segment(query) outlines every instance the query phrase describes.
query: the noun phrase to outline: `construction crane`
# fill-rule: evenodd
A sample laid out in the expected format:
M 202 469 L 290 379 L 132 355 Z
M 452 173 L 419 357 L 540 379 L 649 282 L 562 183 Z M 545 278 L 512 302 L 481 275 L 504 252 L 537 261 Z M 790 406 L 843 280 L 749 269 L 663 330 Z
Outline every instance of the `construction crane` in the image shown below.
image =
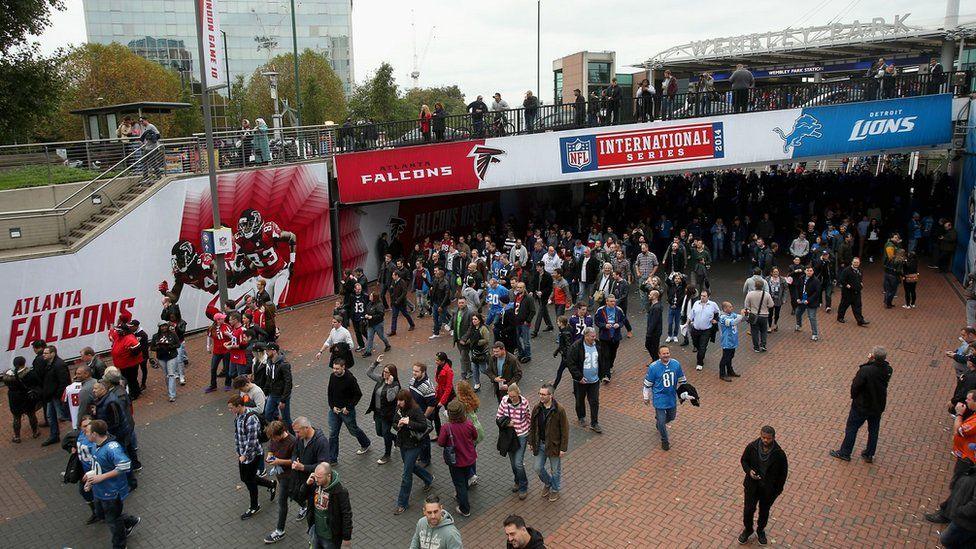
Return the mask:
M 419 88 L 420 69 L 426 56 L 431 43 L 435 35 L 436 26 L 431 27 L 422 53 L 418 58 L 416 34 L 416 27 L 413 9 L 411 12 L 411 23 L 413 34 L 413 69 L 410 74 L 413 84 L 414 89 Z

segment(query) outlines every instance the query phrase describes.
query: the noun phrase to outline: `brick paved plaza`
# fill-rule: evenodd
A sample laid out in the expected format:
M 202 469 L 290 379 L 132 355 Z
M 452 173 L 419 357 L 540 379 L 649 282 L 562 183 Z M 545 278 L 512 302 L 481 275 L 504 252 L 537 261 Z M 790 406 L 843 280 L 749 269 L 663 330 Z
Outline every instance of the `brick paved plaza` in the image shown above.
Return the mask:
M 702 407 L 681 406 L 672 427 L 671 452 L 661 452 L 651 410 L 642 405 L 640 391 L 647 355 L 643 347 L 644 323 L 636 296 L 630 298 L 635 337 L 622 343 L 613 383 L 601 389 L 602 436 L 575 427 L 563 468 L 563 496 L 557 503 L 544 502 L 529 460 L 530 498 L 520 502 L 508 491 L 512 481 L 508 460 L 495 452 L 494 398 L 484 390 L 481 419 L 489 435 L 479 449 L 478 472 L 482 482 L 472 491 L 472 517 L 456 516 L 467 548 L 505 547 L 501 521 L 508 513 L 519 513 L 545 534 L 549 548 L 694 547 L 731 547 L 741 527 L 742 476 L 738 457 L 763 424 L 772 424 L 790 461 L 790 475 L 784 493 L 774 506 L 768 533 L 772 545 L 795 547 L 937 546 L 937 527 L 922 520 L 946 494 L 950 468 L 948 400 L 955 380 L 943 350 L 955 347 L 955 337 L 966 316 L 955 283 L 926 269 L 919 287 L 919 309 L 882 309 L 879 267 L 870 266 L 866 277 L 865 314 L 871 325 L 839 324 L 821 310 L 821 342 L 810 342 L 808 326 L 796 335 L 787 316 L 770 340 L 770 353 L 756 355 L 744 341 L 734 362 L 742 378 L 722 384 L 717 375 L 718 345 L 710 345 L 705 371 L 695 372 L 690 346 L 674 352 L 702 396 Z M 236 469 L 231 418 L 225 408 L 226 393 L 203 395 L 208 361 L 202 337 L 192 338 L 189 378 L 176 404 L 167 403 L 161 373 L 150 370 L 150 391 L 135 404 L 143 469 L 138 490 L 127 500 L 126 509 L 144 520 L 130 539 L 130 547 L 257 547 L 273 526 L 277 509 L 262 491 L 262 514 L 244 523 L 238 519 L 248 500 Z M 66 456 L 58 447 L 40 448 L 40 439 L 11 445 L 9 419 L 0 429 L 0 497 L 0 547 L 108 547 L 108 529 L 104 525 L 84 526 L 88 512 L 74 486 L 59 483 Z M 409 510 L 402 516 L 392 516 L 400 475 L 399 456 L 383 467 L 374 463 L 382 450 L 356 457 L 353 437 L 342 434 L 339 471 L 352 499 L 354 519 L 353 547 L 406 548 L 422 506 L 421 482 L 415 482 Z M 849 385 L 856 368 L 875 344 L 886 345 L 894 371 L 875 464 L 830 459 L 827 450 L 839 447 L 849 406 Z M 318 303 L 280 316 L 282 343 L 297 371 L 291 416 L 308 415 L 317 427 L 324 426 L 326 368 L 312 359 L 327 334 L 327 306 Z M 398 364 L 402 381 L 416 359 L 433 363 L 433 353 L 444 349 L 456 360 L 447 336 L 429 343 L 430 319 L 423 319 L 415 332 L 401 331 L 385 361 Z M 536 387 L 555 376 L 553 333 L 542 333 L 533 342 L 533 362 L 525 367 L 523 391 L 534 404 Z M 742 303 L 743 265 L 718 265 L 713 276 L 713 299 Z M 453 490 L 446 466 L 434 452 L 435 492 L 450 503 Z M 290 519 L 283 547 L 307 547 L 303 527 Z M 571 382 L 564 381 L 555 396 L 572 414 Z M 352 370 L 367 393 L 372 384 L 365 375 L 366 358 Z M 372 436 L 372 421 L 360 404 L 360 425 Z M 863 430 L 855 452 L 862 450 L 867 434 Z

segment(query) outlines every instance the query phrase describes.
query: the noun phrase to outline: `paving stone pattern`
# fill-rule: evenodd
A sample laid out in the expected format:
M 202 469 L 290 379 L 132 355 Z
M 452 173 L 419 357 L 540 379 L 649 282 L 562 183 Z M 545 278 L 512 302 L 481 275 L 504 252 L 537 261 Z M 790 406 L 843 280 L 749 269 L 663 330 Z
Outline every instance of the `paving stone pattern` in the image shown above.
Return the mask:
M 600 390 L 602 436 L 573 426 L 570 450 L 564 460 L 562 498 L 554 503 L 545 502 L 527 455 L 530 487 L 528 500 L 519 502 L 509 491 L 512 476 L 508 461 L 494 450 L 494 397 L 485 390 L 479 415 L 490 434 L 479 448 L 479 485 L 472 490 L 472 517 L 456 516 L 467 548 L 503 547 L 502 518 L 517 512 L 545 534 L 550 548 L 731 547 L 741 527 L 741 451 L 764 423 L 773 425 L 790 460 L 790 476 L 784 493 L 774 506 L 768 532 L 772 546 L 802 547 L 937 546 L 937 527 L 921 520 L 946 494 L 951 461 L 948 453 L 951 422 L 944 409 L 953 386 L 952 367 L 941 351 L 952 347 L 965 315 L 956 284 L 940 275 L 925 276 L 919 287 L 919 309 L 882 310 L 879 268 L 868 268 L 865 312 L 872 325 L 836 324 L 832 315 L 820 310 L 821 342 L 811 342 L 808 325 L 797 335 L 788 316 L 780 322 L 781 331 L 770 336 L 770 353 L 753 354 L 745 333 L 734 364 L 743 377 L 726 384 L 717 379 L 718 344 L 710 345 L 705 371 L 696 373 L 690 346 L 673 352 L 702 395 L 702 408 L 682 405 L 671 428 L 672 451 L 662 452 L 653 423 L 653 410 L 641 404 L 641 380 L 648 360 L 643 344 L 645 322 L 636 295 L 631 298 L 631 318 L 636 334 L 621 345 L 613 382 Z M 143 469 L 138 490 L 126 501 L 126 509 L 144 519 L 130 540 L 130 547 L 257 547 L 274 525 L 277 509 L 262 492 L 262 513 L 247 522 L 238 520 L 248 498 L 239 480 L 233 446 L 232 418 L 225 409 L 226 393 L 203 395 L 209 363 L 201 336 L 191 340 L 189 379 L 176 404 L 167 403 L 161 373 L 150 370 L 150 390 L 135 404 Z M 84 526 L 87 511 L 75 487 L 59 482 L 66 456 L 58 447 L 40 448 L 40 439 L 13 446 L 7 421 L 0 429 L 0 498 L 0 547 L 106 547 L 109 536 L 105 525 Z M 375 442 L 367 456 L 355 456 L 356 442 L 346 431 L 340 436 L 340 475 L 350 493 L 354 512 L 353 546 L 375 548 L 407 547 L 423 501 L 422 483 L 416 480 L 408 513 L 392 516 L 402 466 L 396 456 L 385 467 L 374 464 L 383 450 L 363 402 L 358 422 Z M 875 344 L 886 345 L 894 371 L 875 464 L 839 462 L 827 456 L 827 449 L 839 447 L 849 406 L 849 385 L 856 368 Z M 325 427 L 327 369 L 313 357 L 327 333 L 329 304 L 316 304 L 281 315 L 282 343 L 297 373 L 291 415 L 308 415 L 316 427 Z M 397 364 L 404 380 L 413 361 L 433 362 L 433 353 L 443 349 L 456 359 L 448 336 L 429 342 L 431 322 L 424 318 L 414 332 L 401 331 L 385 361 Z M 525 367 L 523 390 L 534 404 L 537 386 L 555 376 L 554 331 L 533 339 L 533 362 Z M 714 296 L 741 304 L 742 264 L 716 267 Z M 435 449 L 434 456 L 435 491 L 453 508 L 450 475 Z M 282 547 L 306 547 L 304 528 L 292 520 L 298 508 L 293 505 Z M 565 379 L 555 396 L 574 416 L 570 382 Z M 367 394 L 372 386 L 363 358 L 352 370 Z M 866 432 L 862 430 L 856 451 L 864 447 Z

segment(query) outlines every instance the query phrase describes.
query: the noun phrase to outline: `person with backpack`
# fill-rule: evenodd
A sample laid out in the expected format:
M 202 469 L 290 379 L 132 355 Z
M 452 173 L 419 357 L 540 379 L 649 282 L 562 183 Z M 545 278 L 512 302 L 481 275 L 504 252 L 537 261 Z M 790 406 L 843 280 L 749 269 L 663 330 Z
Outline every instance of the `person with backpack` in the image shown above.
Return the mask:
M 238 394 L 229 398 L 227 402 L 228 409 L 235 414 L 235 445 L 238 457 L 238 463 L 240 478 L 245 485 L 249 493 L 250 500 L 248 509 L 240 516 L 241 520 L 247 520 L 259 512 L 261 508 L 258 502 L 258 485 L 268 489 L 270 502 L 274 500 L 277 490 L 277 482 L 257 475 L 263 455 L 261 444 L 261 439 L 266 437 L 262 431 L 259 415 L 247 407 L 242 397 Z

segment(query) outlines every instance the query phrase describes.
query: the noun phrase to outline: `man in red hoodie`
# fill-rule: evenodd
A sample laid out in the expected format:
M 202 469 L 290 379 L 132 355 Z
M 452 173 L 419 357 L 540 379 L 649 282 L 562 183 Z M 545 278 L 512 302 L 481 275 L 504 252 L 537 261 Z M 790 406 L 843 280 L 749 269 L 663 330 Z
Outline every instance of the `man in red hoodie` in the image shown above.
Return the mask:
M 123 314 L 119 318 L 119 323 L 109 331 L 109 337 L 111 344 L 111 355 L 114 367 L 118 368 L 127 381 L 131 400 L 136 400 L 141 393 L 138 381 L 139 366 L 143 358 L 138 338 L 134 335 L 131 323 L 131 315 Z
M 451 361 L 444 352 L 438 352 L 435 356 L 436 371 L 435 378 L 436 385 L 435 392 L 435 410 L 432 418 L 437 434 L 439 434 L 441 427 L 440 412 L 442 408 L 446 409 L 447 404 L 454 398 L 454 375 Z

